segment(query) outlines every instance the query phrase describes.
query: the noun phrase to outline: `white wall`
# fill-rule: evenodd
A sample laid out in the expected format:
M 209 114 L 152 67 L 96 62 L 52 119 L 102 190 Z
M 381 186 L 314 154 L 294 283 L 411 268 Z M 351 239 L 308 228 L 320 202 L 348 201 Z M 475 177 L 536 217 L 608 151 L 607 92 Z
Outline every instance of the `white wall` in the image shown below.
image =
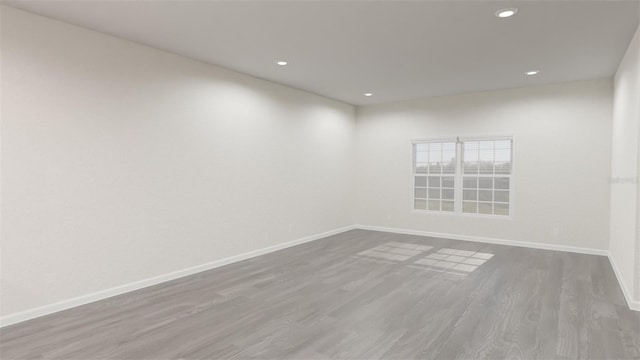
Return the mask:
M 604 250 L 608 248 L 609 224 L 609 179 L 611 163 L 612 82 L 607 79 L 555 85 L 467 94 L 361 107 L 357 111 L 356 149 L 357 165 L 357 202 L 356 220 L 358 224 L 506 240 L 523 241 Z M 493 135 L 512 135 L 514 139 L 513 215 L 511 219 L 482 218 L 462 215 L 413 213 L 411 207 L 412 140 L 418 139 Z
M 640 168 L 639 164 L 640 112 L 640 27 L 633 38 L 616 74 L 614 82 L 614 107 L 612 153 L 611 215 L 610 242 L 611 256 L 615 263 L 623 284 L 630 296 L 640 303 L 640 232 L 639 193 L 638 172 Z
M 6 315 L 74 297 L 353 224 L 354 107 L 88 30 L 2 6 L 2 146 L 1 315 Z

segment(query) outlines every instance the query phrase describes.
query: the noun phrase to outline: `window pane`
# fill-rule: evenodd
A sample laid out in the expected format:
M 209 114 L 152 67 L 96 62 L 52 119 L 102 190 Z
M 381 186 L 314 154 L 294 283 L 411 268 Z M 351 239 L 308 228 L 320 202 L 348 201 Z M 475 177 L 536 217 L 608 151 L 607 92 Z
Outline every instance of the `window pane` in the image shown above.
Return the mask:
M 478 164 L 477 162 L 465 162 L 464 165 L 464 174 L 477 174 L 479 169 Z
M 509 174 L 511 171 L 511 150 L 509 149 L 501 150 L 503 149 L 497 149 L 495 153 L 495 172 L 499 174 Z M 510 141 L 509 144 L 510 146 Z
M 415 173 L 427 173 L 428 167 L 427 163 L 416 163 Z
M 492 191 L 490 190 L 479 190 L 478 199 L 478 200 L 483 201 L 492 201 Z
M 417 152 L 426 152 L 428 149 L 428 145 L 426 144 L 414 144 L 415 150 Z
M 426 199 L 427 195 L 427 189 L 425 188 L 415 188 L 414 191 L 414 197 L 417 198 Z
M 442 205 L 442 211 L 446 211 L 453 212 L 454 210 L 454 202 L 450 201 L 442 201 L 441 207 Z
M 453 161 L 449 163 L 444 163 L 442 168 L 442 172 L 445 174 L 454 174 L 456 169 L 456 165 L 455 161 Z
M 454 198 L 454 190 L 452 189 L 443 189 L 442 192 L 442 199 L 453 200 Z
M 439 177 L 433 176 L 429 176 L 428 179 L 428 186 L 431 187 L 440 187 L 441 185 L 441 181 L 440 183 L 441 178 Z
M 431 189 L 431 187 L 428 191 L 429 199 L 440 199 L 440 189 Z
M 466 188 L 476 188 L 478 187 L 478 183 L 477 182 L 478 178 L 476 177 L 467 177 L 465 176 L 463 180 L 463 187 Z
M 480 141 L 479 144 L 479 149 L 482 150 L 493 150 L 494 146 L 494 141 L 492 140 L 488 141 Z
M 492 208 L 492 204 L 490 203 L 479 203 L 478 206 L 478 213 L 483 214 L 491 214 L 493 213 Z
M 509 189 L 510 187 L 510 179 L 507 177 L 497 177 L 494 179 L 495 185 L 495 189 Z
M 493 174 L 494 168 L 493 169 L 494 165 L 493 162 L 481 162 L 478 167 L 480 175 L 481 174 Z
M 479 178 L 479 188 L 484 189 L 492 189 L 493 185 L 493 178 L 491 177 L 483 177 Z
M 438 162 L 442 161 L 442 154 L 440 150 L 434 151 L 435 150 L 430 150 L 429 153 L 429 162 Z
M 494 214 L 497 215 L 509 215 L 509 205 L 507 204 L 500 204 L 496 203 L 495 205 L 494 203 Z
M 427 178 L 424 176 L 416 176 L 415 179 L 415 186 L 420 187 L 426 187 L 427 185 Z
M 511 149 L 511 145 L 512 141 L 510 140 L 496 140 L 494 144 L 495 144 L 495 148 L 496 150 L 505 149 Z
M 438 200 L 429 200 L 428 203 L 428 210 L 432 210 L 439 211 L 440 209 L 440 201 Z
M 423 163 L 428 162 L 428 157 L 426 152 L 416 152 L 415 158 L 415 162 L 418 163 Z
M 475 141 L 467 141 L 463 143 L 464 150 L 471 150 L 475 149 L 475 150 L 479 149 L 479 142 Z
M 477 203 L 475 202 L 463 202 L 463 212 L 468 213 L 477 213 Z
M 494 191 L 494 201 L 499 202 L 509 202 L 509 192 L 507 191 Z
M 444 151 L 443 154 L 442 164 L 443 166 L 443 172 L 448 173 L 455 173 L 456 159 L 455 155 L 455 151 Z
M 511 164 L 507 162 L 503 162 L 501 163 L 496 163 L 495 166 L 495 173 L 498 174 L 510 174 L 511 172 Z
M 463 200 L 477 200 L 477 190 L 463 190 Z
M 440 163 L 430 163 L 429 166 L 429 173 L 432 174 L 440 174 L 442 170 L 442 167 Z
M 414 200 L 414 209 L 421 210 L 426 210 L 427 206 L 426 200 Z
M 456 150 L 456 143 L 454 142 L 447 142 L 442 144 L 442 150 L 445 151 L 451 151 L 455 152 Z
M 428 143 L 429 152 L 438 152 L 442 150 L 442 144 L 443 143 L 439 142 Z
M 450 177 L 446 176 L 448 177 L 442 177 L 442 187 L 447 188 L 453 188 L 454 186 L 454 177 Z
M 503 149 L 496 149 L 495 152 L 495 161 L 498 162 L 510 162 L 511 160 L 511 150 L 509 149 L 501 150 Z

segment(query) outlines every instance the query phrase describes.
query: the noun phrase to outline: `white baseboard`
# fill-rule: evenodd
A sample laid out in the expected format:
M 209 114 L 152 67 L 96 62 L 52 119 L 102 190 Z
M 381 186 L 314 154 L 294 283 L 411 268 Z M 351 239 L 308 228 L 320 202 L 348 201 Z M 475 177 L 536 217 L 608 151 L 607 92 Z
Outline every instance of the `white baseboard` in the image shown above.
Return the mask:
M 432 232 L 416 230 L 384 227 L 365 225 L 355 225 L 356 229 L 368 230 L 403 234 L 424 236 L 449 239 L 476 242 L 531 248 L 549 250 L 560 251 L 593 255 L 608 256 L 608 250 L 569 246 L 532 242 L 511 240 L 473 236 Z
M 609 251 L 608 258 L 610 263 L 613 269 L 615 275 L 617 279 L 626 301 L 629 308 L 632 310 L 640 311 L 640 301 L 634 301 L 629 290 L 626 286 L 621 275 L 619 270 L 610 252 Z
M 284 243 L 252 251 L 227 258 L 214 261 L 188 268 L 134 282 L 65 300 L 12 314 L 0 318 L 0 327 L 4 327 L 71 308 L 86 304 L 158 284 L 205 271 L 243 260 L 323 238 L 334 235 L 354 229 L 353 225 L 309 236 Z

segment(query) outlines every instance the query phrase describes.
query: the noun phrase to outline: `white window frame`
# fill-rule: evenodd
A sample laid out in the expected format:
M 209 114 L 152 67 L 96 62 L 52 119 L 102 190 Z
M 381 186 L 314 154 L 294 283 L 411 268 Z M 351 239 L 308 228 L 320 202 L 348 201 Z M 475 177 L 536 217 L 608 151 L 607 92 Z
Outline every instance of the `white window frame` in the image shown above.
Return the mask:
M 459 145 L 456 137 L 450 137 L 448 138 L 436 138 L 415 140 L 411 142 L 411 157 L 412 161 L 411 168 L 411 185 L 410 208 L 412 212 L 446 215 L 457 215 L 457 189 L 456 185 L 458 180 L 458 171 L 460 159 L 459 152 Z M 415 181 L 416 175 L 421 175 L 415 172 L 416 156 L 415 146 L 418 145 L 432 143 L 452 143 L 450 142 L 456 143 L 456 172 L 448 176 L 454 177 L 454 211 L 433 210 L 425 209 L 427 210 L 415 209 L 415 195 L 414 191 L 416 186 Z M 430 174 L 423 174 L 428 178 Z M 441 173 L 440 177 L 442 177 Z
M 486 135 L 486 136 L 452 137 L 412 139 L 411 144 L 411 158 L 410 207 L 412 213 L 470 217 L 494 219 L 499 220 L 511 220 L 514 216 L 514 184 L 515 164 L 514 160 L 515 146 L 515 140 L 513 135 L 500 135 L 496 136 Z M 466 213 L 462 211 L 463 199 L 463 176 L 464 178 L 462 159 L 463 161 L 462 143 L 472 141 L 488 141 L 490 140 L 494 141 L 505 140 L 511 140 L 511 169 L 510 173 L 499 177 L 509 177 L 509 214 L 505 215 Z M 416 174 L 415 170 L 416 158 L 415 145 L 436 142 L 456 142 L 456 168 L 454 178 L 454 211 L 430 210 L 415 209 L 414 203 L 415 197 L 415 180 Z M 495 177 L 495 173 L 491 177 Z

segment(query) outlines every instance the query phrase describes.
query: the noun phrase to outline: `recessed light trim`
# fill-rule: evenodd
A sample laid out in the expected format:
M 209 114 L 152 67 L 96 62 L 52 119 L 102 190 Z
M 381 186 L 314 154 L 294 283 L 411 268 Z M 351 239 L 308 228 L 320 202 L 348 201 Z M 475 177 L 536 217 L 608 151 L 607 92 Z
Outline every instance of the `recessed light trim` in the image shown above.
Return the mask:
M 276 61 L 276 64 L 280 66 L 284 66 L 288 65 L 288 62 L 286 61 L 282 61 L 282 60 L 280 61 Z
M 504 8 L 506 9 L 501 9 L 496 12 L 495 15 L 496 17 L 501 18 L 506 18 L 510 17 L 514 15 L 518 12 L 518 9 L 516 8 Z
M 369 97 L 373 96 L 373 93 L 364 93 L 364 96 Z
M 527 71 L 525 74 L 528 76 L 533 76 L 539 74 L 540 71 L 538 70 L 530 70 L 532 71 Z

